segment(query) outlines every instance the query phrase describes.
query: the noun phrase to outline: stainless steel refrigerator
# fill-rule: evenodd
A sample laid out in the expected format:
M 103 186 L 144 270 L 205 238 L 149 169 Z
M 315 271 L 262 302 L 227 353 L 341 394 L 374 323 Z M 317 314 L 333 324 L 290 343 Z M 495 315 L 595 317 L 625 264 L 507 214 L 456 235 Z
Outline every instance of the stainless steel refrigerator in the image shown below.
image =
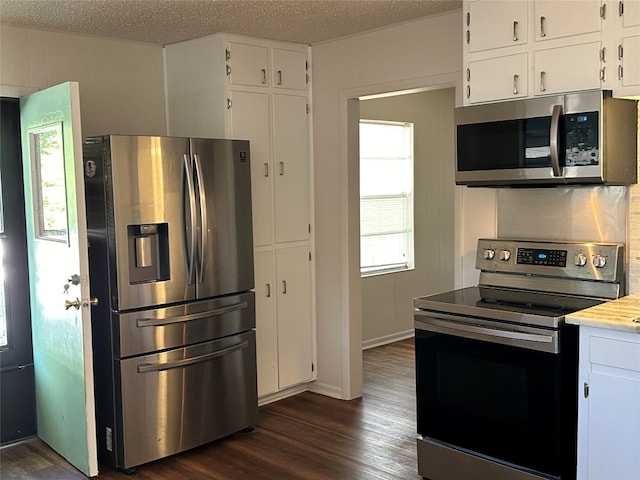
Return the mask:
M 251 428 L 257 420 L 257 394 L 255 340 L 255 314 L 252 241 L 249 145 L 248 141 L 187 138 L 109 135 L 85 139 L 83 147 L 85 190 L 87 210 L 91 293 L 99 300 L 92 311 L 96 411 L 99 461 L 129 471 L 142 464 Z

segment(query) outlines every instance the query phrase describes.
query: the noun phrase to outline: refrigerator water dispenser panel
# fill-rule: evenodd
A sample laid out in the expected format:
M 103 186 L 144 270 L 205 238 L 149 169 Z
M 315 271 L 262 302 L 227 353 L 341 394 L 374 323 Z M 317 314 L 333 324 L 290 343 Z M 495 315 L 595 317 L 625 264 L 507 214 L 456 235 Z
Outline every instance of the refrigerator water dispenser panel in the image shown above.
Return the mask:
M 127 228 L 129 252 L 129 284 L 135 284 L 166 280 L 170 279 L 169 268 L 169 255 L 168 224 L 163 222 L 158 224 L 150 224 L 128 225 Z

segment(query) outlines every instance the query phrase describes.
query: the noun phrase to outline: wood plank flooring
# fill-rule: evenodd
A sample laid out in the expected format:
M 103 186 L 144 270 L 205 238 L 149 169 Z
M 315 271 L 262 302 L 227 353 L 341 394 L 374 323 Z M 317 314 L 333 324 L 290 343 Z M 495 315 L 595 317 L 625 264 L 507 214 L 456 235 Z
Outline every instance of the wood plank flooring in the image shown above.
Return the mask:
M 240 479 L 261 480 L 356 480 L 369 479 L 392 480 L 418 480 L 416 461 L 415 379 L 413 338 L 363 352 L 364 376 L 364 398 L 351 401 L 337 400 L 307 392 L 261 407 L 258 424 L 252 433 L 240 433 L 211 444 L 139 467 L 133 476 L 101 466 L 98 478 L 112 480 L 236 480 Z M 36 437 L 0 450 L 0 476 L 3 480 L 38 479 L 73 480 L 86 478 Z

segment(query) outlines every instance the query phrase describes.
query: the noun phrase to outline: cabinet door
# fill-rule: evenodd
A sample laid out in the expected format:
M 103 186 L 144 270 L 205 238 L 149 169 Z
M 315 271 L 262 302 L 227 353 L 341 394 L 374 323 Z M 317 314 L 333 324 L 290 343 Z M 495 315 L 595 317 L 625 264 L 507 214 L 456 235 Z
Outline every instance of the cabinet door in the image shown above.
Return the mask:
M 590 374 L 588 445 L 588 480 L 636 480 L 640 478 L 640 447 L 638 443 L 640 436 L 640 372 L 624 371 L 628 373 L 636 373 L 637 380 L 633 380 L 614 376 L 614 371 L 607 375 L 595 373 Z
M 623 27 L 625 28 L 637 26 L 640 26 L 640 2 L 637 0 L 626 0 L 619 3 L 623 4 L 622 5 L 621 10 L 623 23 Z
M 622 44 L 622 50 L 623 54 L 622 59 L 622 69 L 618 73 L 621 78 L 623 86 L 640 86 L 640 36 L 632 36 L 623 39 Z
M 516 1 L 507 3 L 503 0 L 483 0 L 469 3 L 469 11 L 467 19 L 468 37 L 469 52 L 473 52 L 527 43 L 527 2 Z
M 304 52 L 281 49 L 274 48 L 272 51 L 273 59 L 273 76 L 272 85 L 276 87 L 303 90 L 307 90 L 307 64 L 306 55 Z
M 254 246 L 267 245 L 273 243 L 273 204 L 272 181 L 273 171 L 271 159 L 270 98 L 268 94 L 237 91 L 232 91 L 230 95 L 231 101 L 231 114 L 232 136 L 236 139 L 249 139 L 250 145 L 252 196 L 253 237 Z
M 527 53 L 494 58 L 469 63 L 468 71 L 466 72 L 469 83 L 466 93 L 467 98 L 470 103 L 484 102 L 496 100 L 502 100 L 522 97 L 526 97 L 528 93 L 527 68 Z
M 275 171 L 274 175 L 275 193 L 275 242 L 284 242 L 306 240 L 309 236 L 309 135 L 307 107 L 306 97 L 302 96 L 275 94 L 273 98 L 274 120 L 273 124 L 274 132 L 274 163 Z
M 275 285 L 273 255 L 272 251 L 254 252 L 255 288 L 256 314 L 256 343 L 257 363 L 258 397 L 277 391 L 278 387 L 277 362 L 277 331 L 275 313 Z
M 541 50 L 534 52 L 534 67 L 535 95 L 543 95 L 591 89 L 597 89 L 601 87 L 600 54 L 600 41 L 572 46 Z
M 267 86 L 269 76 L 268 65 L 268 51 L 267 47 L 230 42 L 229 45 L 229 55 L 228 64 L 230 68 L 229 75 L 229 82 L 233 85 Z
M 534 28 L 536 41 L 552 39 L 596 32 L 602 30 L 601 13 L 601 0 L 535 0 L 535 7 Z
M 312 379 L 312 333 L 311 310 L 310 266 L 308 246 L 280 249 L 276 251 L 278 333 L 278 354 L 279 388 L 283 389 Z

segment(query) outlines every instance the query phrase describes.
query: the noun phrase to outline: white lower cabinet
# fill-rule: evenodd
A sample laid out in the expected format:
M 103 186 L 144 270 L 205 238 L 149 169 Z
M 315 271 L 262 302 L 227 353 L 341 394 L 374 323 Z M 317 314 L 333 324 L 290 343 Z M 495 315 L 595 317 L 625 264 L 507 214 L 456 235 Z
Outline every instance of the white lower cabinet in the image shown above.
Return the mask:
M 578 446 L 577 480 L 638 480 L 640 476 L 640 335 L 609 330 L 580 326 L 580 333 Z
M 313 334 L 311 308 L 311 265 L 308 246 L 302 245 L 255 252 L 254 256 L 256 293 L 256 325 L 258 372 L 258 393 L 260 397 L 312 380 L 314 375 L 313 360 Z

